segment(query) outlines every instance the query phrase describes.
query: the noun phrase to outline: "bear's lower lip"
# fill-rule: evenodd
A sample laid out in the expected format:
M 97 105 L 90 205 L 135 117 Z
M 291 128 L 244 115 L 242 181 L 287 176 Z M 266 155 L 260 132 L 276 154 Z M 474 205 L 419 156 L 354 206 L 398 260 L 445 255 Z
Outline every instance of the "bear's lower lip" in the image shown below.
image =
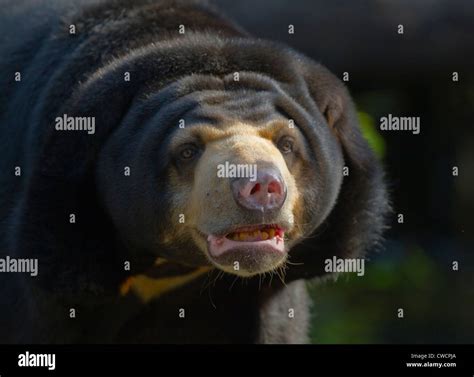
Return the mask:
M 218 257 L 226 253 L 236 249 L 255 250 L 255 252 L 263 251 L 268 252 L 273 252 L 281 254 L 285 253 L 284 230 L 276 225 L 260 225 L 258 226 L 249 226 L 236 229 L 232 232 L 225 235 L 209 235 L 207 239 L 209 254 L 213 257 Z

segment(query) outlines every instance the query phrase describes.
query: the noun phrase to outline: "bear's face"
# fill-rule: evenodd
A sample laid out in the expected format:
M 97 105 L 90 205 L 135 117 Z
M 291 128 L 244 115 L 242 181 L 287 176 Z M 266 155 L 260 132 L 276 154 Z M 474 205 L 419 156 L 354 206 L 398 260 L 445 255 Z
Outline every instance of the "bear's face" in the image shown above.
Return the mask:
M 304 195 L 297 183 L 304 171 L 311 163 L 305 140 L 297 128 L 291 128 L 287 120 L 281 119 L 262 125 L 253 125 L 237 123 L 222 126 L 196 125 L 176 132 L 170 144 L 170 151 L 173 161 L 170 172 L 171 184 L 175 189 L 172 194 L 175 209 L 184 209 L 186 228 L 195 243 L 212 264 L 225 271 L 243 276 L 248 276 L 273 270 L 283 265 L 287 257 L 287 253 L 292 244 L 304 235 L 304 226 L 300 196 Z M 176 219 L 180 214 L 174 213 Z
M 164 244 L 171 247 L 177 245 L 188 252 L 184 255 L 176 250 L 165 256 L 175 258 L 178 254 L 181 262 L 191 259 L 190 254 L 199 254 L 216 267 L 224 271 L 241 276 L 251 276 L 285 268 L 291 248 L 314 231 L 315 226 L 321 224 L 333 203 L 321 198 L 336 197 L 340 181 L 334 184 L 342 154 L 337 147 L 323 153 L 312 148 L 306 137 L 293 120 L 283 116 L 272 107 L 261 120 L 242 120 L 236 112 L 235 117 L 224 117 L 214 122 L 187 122 L 185 128 L 175 128 L 166 143 L 166 153 L 169 157 L 166 175 L 169 218 L 174 220 L 164 224 L 160 237 Z M 322 145 L 338 145 L 335 137 L 322 116 L 319 131 L 309 136 Z M 242 99 L 237 96 L 225 102 L 238 102 Z M 326 165 L 332 167 L 334 171 L 322 168 Z M 220 112 L 213 105 L 212 113 Z M 207 108 L 203 102 L 197 108 Z

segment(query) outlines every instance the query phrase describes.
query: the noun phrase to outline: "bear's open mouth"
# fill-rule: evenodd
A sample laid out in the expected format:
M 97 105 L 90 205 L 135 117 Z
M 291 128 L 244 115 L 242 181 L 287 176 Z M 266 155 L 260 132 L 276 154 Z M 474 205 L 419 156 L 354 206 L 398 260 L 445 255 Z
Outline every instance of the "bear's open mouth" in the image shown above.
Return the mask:
M 224 235 L 209 235 L 207 240 L 208 242 L 210 254 L 215 257 L 219 256 L 230 250 L 237 248 L 253 249 L 258 250 L 262 249 L 267 251 L 271 251 L 283 253 L 285 252 L 284 238 L 285 232 L 283 228 L 275 224 L 264 224 L 260 225 L 255 225 L 236 228 L 231 232 Z

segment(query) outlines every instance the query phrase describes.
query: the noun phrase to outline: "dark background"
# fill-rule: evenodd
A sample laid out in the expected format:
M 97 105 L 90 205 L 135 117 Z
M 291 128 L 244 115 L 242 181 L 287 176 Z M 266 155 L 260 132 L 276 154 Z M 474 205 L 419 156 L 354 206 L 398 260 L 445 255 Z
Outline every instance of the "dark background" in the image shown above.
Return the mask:
M 316 343 L 474 343 L 474 125 L 474 1 L 408 0 L 387 1 L 241 0 L 214 0 L 217 6 L 255 36 L 284 42 L 325 65 L 342 79 L 343 72 L 349 72 L 351 80 L 347 84 L 358 108 L 364 133 L 386 167 L 394 211 L 383 249 L 372 254 L 363 278 L 350 274 L 341 275 L 337 281 L 323 284 L 312 284 L 311 291 L 315 301 L 312 340 Z M 420 116 L 421 132 L 418 136 L 406 131 L 380 131 L 379 119 L 390 113 L 394 116 Z M 459 72 L 459 82 L 452 82 L 452 72 Z M 404 224 L 397 223 L 398 213 L 404 214 Z M 294 25 L 295 34 L 288 34 L 288 24 Z M 453 271 L 453 261 L 459 261 L 459 271 Z M 404 309 L 404 318 L 397 317 L 398 308 Z M 456 178 L 452 173 L 453 165 L 460 169 Z M 404 34 L 397 34 L 399 24 L 404 25 Z

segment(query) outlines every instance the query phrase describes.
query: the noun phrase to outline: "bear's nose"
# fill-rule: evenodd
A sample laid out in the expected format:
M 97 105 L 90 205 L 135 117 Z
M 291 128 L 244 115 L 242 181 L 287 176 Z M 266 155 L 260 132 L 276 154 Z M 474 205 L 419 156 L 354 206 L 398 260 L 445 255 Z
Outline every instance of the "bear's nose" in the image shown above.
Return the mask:
M 273 168 L 257 169 L 256 179 L 246 178 L 237 178 L 231 182 L 232 190 L 235 201 L 242 206 L 248 209 L 264 211 L 269 210 L 273 210 L 281 208 L 286 198 L 286 185 L 279 172 Z

